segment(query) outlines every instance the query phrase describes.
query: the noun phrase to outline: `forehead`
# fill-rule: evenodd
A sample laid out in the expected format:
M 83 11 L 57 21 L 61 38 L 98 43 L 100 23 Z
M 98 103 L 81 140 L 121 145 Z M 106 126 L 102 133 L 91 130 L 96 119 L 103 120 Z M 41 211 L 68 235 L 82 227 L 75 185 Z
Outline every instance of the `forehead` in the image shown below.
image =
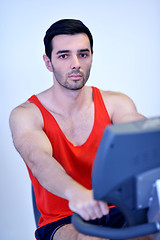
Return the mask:
M 55 36 L 52 40 L 52 43 L 53 51 L 63 50 L 62 49 L 74 51 L 87 48 L 90 50 L 90 42 L 88 36 L 84 33 L 81 33 L 72 35 L 64 34 Z

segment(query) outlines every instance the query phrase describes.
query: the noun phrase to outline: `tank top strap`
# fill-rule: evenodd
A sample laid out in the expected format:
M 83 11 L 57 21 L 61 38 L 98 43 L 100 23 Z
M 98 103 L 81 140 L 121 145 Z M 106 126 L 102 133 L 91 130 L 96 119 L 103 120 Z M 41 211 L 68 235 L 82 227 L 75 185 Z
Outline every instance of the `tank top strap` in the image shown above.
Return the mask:
M 36 95 L 32 95 L 28 100 L 30 102 L 36 105 L 39 109 L 42 115 L 44 123 L 44 129 L 46 129 L 47 125 L 51 122 L 56 125 L 56 121 L 55 120 L 51 113 L 45 108 L 39 100 L 37 96 Z
M 47 114 L 45 113 L 49 114 L 49 112 L 47 110 L 42 104 L 39 100 L 36 95 L 31 96 L 28 100 L 29 101 L 32 103 L 33 103 L 38 107 L 44 117 L 44 114 Z
M 95 87 L 92 86 L 93 93 L 93 97 L 95 106 L 95 112 L 96 110 L 95 116 L 99 117 L 99 116 L 103 114 L 105 117 L 108 123 L 109 121 L 110 123 L 110 118 L 107 110 L 105 105 L 101 94 L 99 89 Z

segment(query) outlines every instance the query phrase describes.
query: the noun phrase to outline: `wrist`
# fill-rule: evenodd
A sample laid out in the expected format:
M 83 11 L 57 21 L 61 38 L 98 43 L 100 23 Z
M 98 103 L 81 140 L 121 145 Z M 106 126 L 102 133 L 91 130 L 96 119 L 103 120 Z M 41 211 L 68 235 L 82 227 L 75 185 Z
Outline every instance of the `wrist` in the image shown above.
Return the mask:
M 72 184 L 68 187 L 67 187 L 65 191 L 65 195 L 67 200 L 70 201 L 76 197 L 77 198 L 81 198 L 82 194 L 83 196 L 84 191 L 88 190 L 87 189 L 78 183 L 76 182 L 72 182 Z

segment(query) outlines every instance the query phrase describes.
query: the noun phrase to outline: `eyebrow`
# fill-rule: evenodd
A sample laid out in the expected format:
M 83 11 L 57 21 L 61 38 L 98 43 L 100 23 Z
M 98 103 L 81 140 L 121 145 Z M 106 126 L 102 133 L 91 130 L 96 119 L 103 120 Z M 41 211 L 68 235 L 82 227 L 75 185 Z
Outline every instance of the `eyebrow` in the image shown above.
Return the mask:
M 56 52 L 57 56 L 59 54 L 70 53 L 72 51 L 68 50 L 60 50 Z M 90 52 L 88 48 L 84 49 L 81 49 L 77 51 L 78 53 L 85 52 Z
M 71 52 L 68 50 L 60 50 L 56 52 L 57 56 L 59 54 L 67 53 Z
M 79 52 L 90 52 L 88 48 L 84 49 L 81 49 L 77 51 Z

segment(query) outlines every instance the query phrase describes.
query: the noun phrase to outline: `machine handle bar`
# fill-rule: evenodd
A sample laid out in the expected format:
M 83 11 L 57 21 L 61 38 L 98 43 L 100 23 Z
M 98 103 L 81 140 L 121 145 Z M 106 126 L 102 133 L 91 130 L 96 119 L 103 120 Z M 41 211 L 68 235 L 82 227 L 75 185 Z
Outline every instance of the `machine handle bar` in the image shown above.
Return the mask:
M 74 213 L 72 217 L 72 223 L 77 231 L 86 235 L 88 235 L 103 238 L 107 238 L 115 240 L 126 239 L 130 238 L 134 238 L 147 235 L 153 234 L 159 232 L 160 232 L 160 222 L 156 222 L 143 224 L 124 228 L 113 228 L 101 226 L 96 225 L 89 223 L 81 218 L 78 214 Z

